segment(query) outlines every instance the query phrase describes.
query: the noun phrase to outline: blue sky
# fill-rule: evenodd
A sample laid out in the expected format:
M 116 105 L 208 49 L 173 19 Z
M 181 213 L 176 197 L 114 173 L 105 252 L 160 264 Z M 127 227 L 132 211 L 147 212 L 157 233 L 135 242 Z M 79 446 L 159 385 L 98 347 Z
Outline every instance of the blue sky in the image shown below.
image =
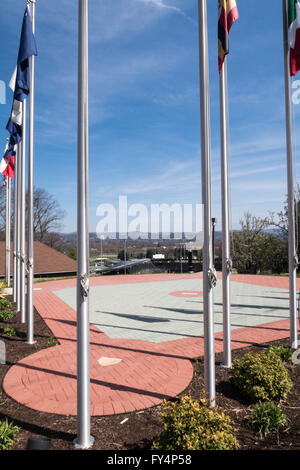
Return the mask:
M 90 231 L 95 231 L 97 222 L 96 209 L 100 203 L 117 204 L 119 195 L 128 195 L 128 203 L 201 203 L 201 176 L 197 0 L 90 0 L 89 70 L 90 86 L 90 185 L 89 189 Z M 287 194 L 286 171 L 282 23 L 281 1 L 265 0 L 238 0 L 240 18 L 231 29 L 228 66 L 230 137 L 231 228 L 238 228 L 240 219 L 246 211 L 261 217 L 282 209 Z M 35 184 L 53 194 L 67 214 L 63 231 L 76 231 L 76 161 L 77 97 L 77 1 L 63 0 L 36 0 L 36 38 L 39 54 L 36 61 Z M 212 215 L 218 219 L 218 230 L 221 226 L 219 127 L 219 79 L 217 67 L 217 0 L 208 0 L 208 17 L 210 64 L 212 175 Z M 25 0 L 14 0 L 0 4 L 0 38 L 1 44 L 0 79 L 8 83 L 15 65 Z M 4 147 L 7 134 L 5 127 L 11 110 L 12 94 L 7 89 L 7 105 L 0 105 L 0 137 Z M 295 148 L 297 148 L 297 129 L 300 124 L 300 105 L 294 105 L 293 110 L 295 118 Z M 295 179 L 299 168 L 296 161 Z

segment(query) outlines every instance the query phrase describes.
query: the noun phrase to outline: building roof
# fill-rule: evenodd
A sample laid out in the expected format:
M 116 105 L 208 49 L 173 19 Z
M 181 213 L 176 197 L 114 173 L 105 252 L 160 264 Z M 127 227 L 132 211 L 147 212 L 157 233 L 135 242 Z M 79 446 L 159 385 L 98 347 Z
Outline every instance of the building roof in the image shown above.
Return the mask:
M 36 241 L 34 243 L 34 275 L 48 274 L 72 274 L 76 273 L 77 269 L 77 262 L 60 252 L 40 242 Z M 5 242 L 0 242 L 0 276 L 5 276 Z M 11 243 L 11 276 L 13 272 L 13 246 Z

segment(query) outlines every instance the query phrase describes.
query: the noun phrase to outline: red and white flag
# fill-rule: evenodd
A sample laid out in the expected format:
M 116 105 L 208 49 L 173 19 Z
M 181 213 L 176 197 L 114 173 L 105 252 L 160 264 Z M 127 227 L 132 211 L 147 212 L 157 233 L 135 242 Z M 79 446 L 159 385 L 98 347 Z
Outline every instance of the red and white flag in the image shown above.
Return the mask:
M 4 156 L 0 162 L 0 173 L 2 173 L 4 177 L 5 176 L 12 178 L 14 177 L 15 157 L 14 155 L 9 155 L 8 150 L 8 143 L 5 148 L 5 152 Z

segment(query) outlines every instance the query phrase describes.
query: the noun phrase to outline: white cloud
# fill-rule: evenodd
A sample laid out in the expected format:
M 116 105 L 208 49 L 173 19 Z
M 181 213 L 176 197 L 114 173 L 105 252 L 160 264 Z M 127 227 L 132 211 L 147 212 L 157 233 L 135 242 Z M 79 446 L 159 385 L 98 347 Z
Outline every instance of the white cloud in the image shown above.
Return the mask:
M 182 16 L 189 21 L 194 24 L 197 24 L 192 18 L 185 14 L 185 12 L 179 8 L 175 6 L 166 4 L 163 0 L 136 0 L 138 1 L 147 4 L 152 5 L 161 9 L 166 9 L 174 11 Z
M 177 7 L 165 4 L 163 1 L 164 0 L 138 0 L 147 4 L 151 4 L 156 6 L 160 8 L 166 9 L 170 9 L 180 13 L 181 14 L 183 13 L 182 10 Z
M 152 174 L 148 174 L 146 179 L 142 179 L 137 175 L 130 180 L 127 179 L 123 185 L 121 180 L 116 188 L 105 189 L 106 197 L 112 197 L 122 194 L 134 196 L 143 195 L 147 194 L 147 195 L 155 198 L 159 194 L 162 198 L 163 203 L 169 196 L 175 196 L 179 200 L 184 200 L 187 189 L 192 190 L 199 188 L 200 182 L 200 164 L 197 169 L 194 160 L 188 160 L 181 162 L 175 162 L 163 169 L 158 174 L 156 170 Z M 99 195 L 103 193 L 102 188 L 96 192 Z

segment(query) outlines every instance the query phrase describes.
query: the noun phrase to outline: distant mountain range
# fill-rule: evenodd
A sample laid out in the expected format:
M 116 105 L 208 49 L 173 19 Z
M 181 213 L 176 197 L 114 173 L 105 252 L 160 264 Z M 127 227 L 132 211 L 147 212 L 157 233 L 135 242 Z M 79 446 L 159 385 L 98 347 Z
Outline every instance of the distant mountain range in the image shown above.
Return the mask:
M 143 239 L 147 240 L 156 239 L 174 239 L 174 233 L 170 233 L 170 236 L 164 237 L 162 232 L 156 233 L 151 235 L 151 233 L 135 232 L 131 232 L 133 233 L 128 233 L 128 238 L 133 239 Z M 116 236 L 112 233 L 108 233 L 104 235 L 104 240 L 108 238 L 112 239 L 120 240 L 124 240 L 124 235 L 116 232 Z M 59 235 L 65 239 L 74 240 L 77 236 L 77 232 L 72 232 L 70 233 L 60 233 Z M 90 239 L 100 239 L 95 232 L 90 232 L 89 235 Z M 188 240 L 194 240 L 196 237 L 196 233 L 193 238 L 189 238 Z M 182 240 L 187 240 L 187 238 L 182 238 Z
M 164 237 L 162 232 L 155 234 L 151 238 L 151 233 L 129 233 L 127 239 L 134 241 L 137 240 L 147 240 L 151 241 L 160 240 L 172 240 L 176 241 L 191 242 L 196 240 L 196 233 L 194 238 L 188 239 L 185 238 L 179 239 L 178 238 L 174 239 L 174 233 L 170 233 L 170 237 Z M 77 233 L 75 231 L 70 233 L 60 233 L 60 234 L 66 242 L 76 242 Z M 120 233 L 116 233 L 116 237 L 111 233 L 106 233 L 104 239 L 105 241 L 108 237 L 110 241 L 123 241 L 124 237 L 120 237 Z M 264 232 L 280 237 L 282 232 L 278 229 L 266 229 Z M 222 240 L 222 231 L 215 231 L 215 241 L 218 242 Z M 95 232 L 90 232 L 89 235 L 90 240 L 100 240 L 100 239 Z M 237 233 L 240 230 L 232 230 L 231 232 Z

